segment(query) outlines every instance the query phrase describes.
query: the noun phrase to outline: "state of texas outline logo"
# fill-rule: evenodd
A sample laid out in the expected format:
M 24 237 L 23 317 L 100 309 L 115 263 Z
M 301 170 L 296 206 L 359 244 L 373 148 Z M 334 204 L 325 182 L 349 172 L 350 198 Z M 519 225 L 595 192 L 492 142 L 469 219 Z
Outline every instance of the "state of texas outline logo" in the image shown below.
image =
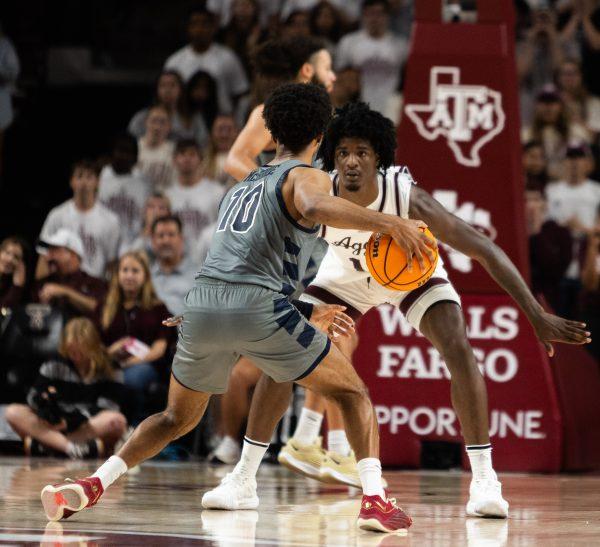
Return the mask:
M 505 124 L 505 114 L 502 108 L 502 94 L 483 85 L 469 85 L 460 83 L 460 67 L 435 66 L 431 68 L 430 81 L 429 104 L 406 104 L 405 112 L 416 127 L 420 135 L 428 140 L 433 141 L 441 136 L 445 138 L 458 163 L 470 167 L 480 167 L 481 161 L 479 153 L 482 147 L 502 131 Z

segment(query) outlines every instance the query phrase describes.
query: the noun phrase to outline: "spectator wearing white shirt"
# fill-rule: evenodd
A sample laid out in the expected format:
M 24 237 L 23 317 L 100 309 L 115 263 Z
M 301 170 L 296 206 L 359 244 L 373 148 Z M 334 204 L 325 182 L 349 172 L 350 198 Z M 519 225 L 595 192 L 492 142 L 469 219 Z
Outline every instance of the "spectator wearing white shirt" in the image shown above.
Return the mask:
M 407 44 L 406 40 L 393 34 L 389 29 L 390 25 L 390 3 L 386 0 L 364 0 L 362 11 L 362 29 L 344 36 L 339 43 L 335 58 L 336 69 L 350 67 L 358 69 L 361 74 L 361 99 L 370 104 L 371 108 L 384 113 L 388 97 L 395 92 L 399 84 L 401 69 L 407 54 Z
M 191 258 L 185 254 L 181 220 L 176 216 L 166 216 L 157 218 L 152 226 L 152 245 L 155 258 L 151 267 L 152 281 L 159 297 L 164 303 L 172 314 L 178 315 L 184 312 L 184 298 L 193 285 L 198 268 Z
M 171 70 L 165 70 L 159 75 L 152 104 L 159 104 L 165 107 L 170 114 L 171 130 L 168 138 L 175 141 L 184 138 L 195 138 L 200 146 L 205 146 L 208 139 L 208 126 L 203 116 L 197 113 L 190 111 L 186 94 L 186 86 L 178 72 Z M 143 137 L 146 129 L 146 121 L 150 108 L 144 108 L 136 113 L 129 122 L 128 129 L 129 133 L 137 138 Z
M 204 176 L 201 152 L 194 140 L 185 140 L 178 143 L 175 151 L 174 158 L 177 174 L 176 180 L 173 185 L 166 193 L 171 205 L 172 212 L 180 218 L 183 225 L 183 233 L 188 249 L 192 249 L 195 242 L 203 229 L 217 219 L 219 205 L 225 190 L 222 185 Z
M 121 233 L 120 244 L 122 249 L 131 244 L 141 231 L 142 214 L 146 200 L 150 190 L 150 186 L 144 179 L 140 171 L 135 166 L 138 160 L 138 147 L 136 139 L 127 134 L 121 134 L 114 139 L 110 163 L 102 169 L 100 176 L 98 195 L 100 201 L 118 217 L 120 223 Z
M 212 75 L 217 81 L 219 88 L 219 106 L 221 111 L 229 113 L 233 112 L 238 98 L 246 93 L 249 88 L 247 77 L 240 61 L 232 50 L 214 41 L 218 26 L 217 16 L 204 7 L 194 8 L 190 13 L 188 21 L 188 35 L 191 43 L 169 56 L 165 64 L 165 68 L 178 71 L 184 80 L 188 81 L 193 74 L 199 70 L 204 70 Z
M 549 207 L 549 217 L 570 228 L 574 236 L 584 234 L 594 226 L 597 208 L 600 203 L 600 183 L 589 179 L 588 177 L 593 167 L 590 151 L 586 144 L 575 143 L 568 146 L 565 159 L 563 163 L 564 179 L 548 185 L 546 191 Z
M 563 312 L 567 317 L 574 317 L 581 287 L 579 258 L 585 237 L 595 225 L 597 207 L 600 205 L 600 183 L 588 178 L 593 166 L 590 152 L 586 145 L 572 145 L 567 148 L 566 157 L 564 161 L 564 180 L 549 184 L 546 188 L 546 194 L 548 201 L 548 217 L 560 224 L 569 228 L 574 241 L 573 254 L 573 259 L 565 274 L 566 279 L 561 283 L 561 302 L 557 311 Z
M 164 191 L 171 183 L 174 175 L 173 160 L 174 143 L 168 139 L 171 127 L 169 113 L 163 105 L 156 105 L 149 109 L 146 121 L 146 132 L 138 141 L 139 152 L 138 159 L 138 165 L 144 177 L 150 185 L 151 191 Z
M 73 198 L 52 209 L 48 215 L 43 225 L 40 236 L 41 241 L 51 238 L 60 228 L 65 228 L 75 232 L 79 235 L 83 243 L 83 251 L 81 268 L 91 275 L 98 278 L 104 278 L 109 264 L 117 258 L 120 238 L 120 230 L 119 221 L 116 215 L 97 200 L 98 180 L 98 167 L 93 161 L 81 160 L 74 164 L 70 181 L 70 185 L 73 191 Z M 44 276 L 49 272 L 44 258 L 40 257 L 36 274 L 37 279 Z

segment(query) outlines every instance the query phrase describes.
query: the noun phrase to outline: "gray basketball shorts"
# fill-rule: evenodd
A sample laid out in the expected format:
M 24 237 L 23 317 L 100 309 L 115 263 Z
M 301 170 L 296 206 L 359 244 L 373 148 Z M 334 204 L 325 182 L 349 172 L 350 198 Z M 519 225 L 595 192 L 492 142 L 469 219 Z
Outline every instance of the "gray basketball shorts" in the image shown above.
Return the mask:
M 185 387 L 193 390 L 218 394 L 226 391 L 231 369 L 240 356 L 245 356 L 276 382 L 295 381 L 307 376 L 323 359 L 329 352 L 330 341 L 325 334 L 315 329 L 283 295 L 257 285 L 247 284 L 235 284 L 200 276 L 185 298 L 184 320 L 180 326 L 176 353 L 173 361 L 172 372 L 176 380 Z

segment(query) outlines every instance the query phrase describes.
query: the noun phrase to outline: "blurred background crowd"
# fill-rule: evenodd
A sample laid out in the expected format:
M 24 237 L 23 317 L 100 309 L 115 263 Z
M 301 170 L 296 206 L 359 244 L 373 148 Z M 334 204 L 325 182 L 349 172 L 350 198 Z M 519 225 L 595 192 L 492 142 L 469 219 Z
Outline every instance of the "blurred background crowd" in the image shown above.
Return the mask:
M 403 71 L 408 49 L 415 0 L 207 0 L 201 3 L 151 0 L 142 2 L 34 1 L 0 6 L 0 406 L 0 451 L 9 449 L 11 439 L 30 454 L 62 454 L 72 458 L 95 457 L 113 449 L 136 423 L 163 404 L 177 332 L 161 324 L 162 320 L 183 310 L 183 299 L 208 250 L 221 198 L 234 181 L 224 169 L 227 154 L 253 107 L 262 100 L 251 53 L 270 37 L 314 36 L 320 38 L 332 55 L 336 77 L 331 99 L 336 107 L 360 98 L 399 124 L 402 113 Z M 593 331 L 598 330 L 600 297 L 600 0 L 517 0 L 517 64 L 521 105 L 523 185 L 533 287 L 560 314 L 586 320 Z M 210 419 L 181 446 L 168 448 L 165 457 L 181 457 L 180 451 L 208 451 L 221 429 L 217 404 Z M 450 24 L 476 20 L 475 1 L 447 0 L 443 15 Z M 588 347 L 598 357 L 598 345 Z

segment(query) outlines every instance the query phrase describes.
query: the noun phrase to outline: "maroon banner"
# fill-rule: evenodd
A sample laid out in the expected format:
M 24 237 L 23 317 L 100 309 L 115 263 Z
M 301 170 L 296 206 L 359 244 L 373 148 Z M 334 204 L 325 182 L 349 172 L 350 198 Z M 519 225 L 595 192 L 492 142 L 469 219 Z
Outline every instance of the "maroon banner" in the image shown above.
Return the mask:
M 511 0 L 478 0 L 479 23 L 441 23 L 441 1 L 429 0 L 417 3 L 416 21 L 406 71 L 403 114 L 398 133 L 397 163 L 408 165 L 416 181 L 426 189 L 450 211 L 489 235 L 508 253 L 524 276 L 529 276 L 523 210 L 523 186 L 520 163 L 519 117 L 512 20 L 514 11 Z M 446 262 L 453 282 L 459 291 L 474 293 L 498 293 L 497 285 L 481 268 L 466 257 L 447 248 L 448 256 Z
M 490 426 L 496 469 L 504 471 L 559 471 L 561 467 L 562 437 L 561 415 L 548 359 L 525 317 L 509 297 L 502 295 L 471 295 L 463 297 L 463 309 L 468 327 L 468 334 L 489 392 Z M 354 355 L 354 366 L 367 385 L 377 412 L 381 438 L 381 457 L 383 465 L 420 467 L 422 441 L 452 441 L 462 443 L 459 423 L 451 404 L 449 373 L 438 352 L 408 324 L 399 310 L 391 306 L 381 306 L 363 317 L 359 326 L 360 343 Z

